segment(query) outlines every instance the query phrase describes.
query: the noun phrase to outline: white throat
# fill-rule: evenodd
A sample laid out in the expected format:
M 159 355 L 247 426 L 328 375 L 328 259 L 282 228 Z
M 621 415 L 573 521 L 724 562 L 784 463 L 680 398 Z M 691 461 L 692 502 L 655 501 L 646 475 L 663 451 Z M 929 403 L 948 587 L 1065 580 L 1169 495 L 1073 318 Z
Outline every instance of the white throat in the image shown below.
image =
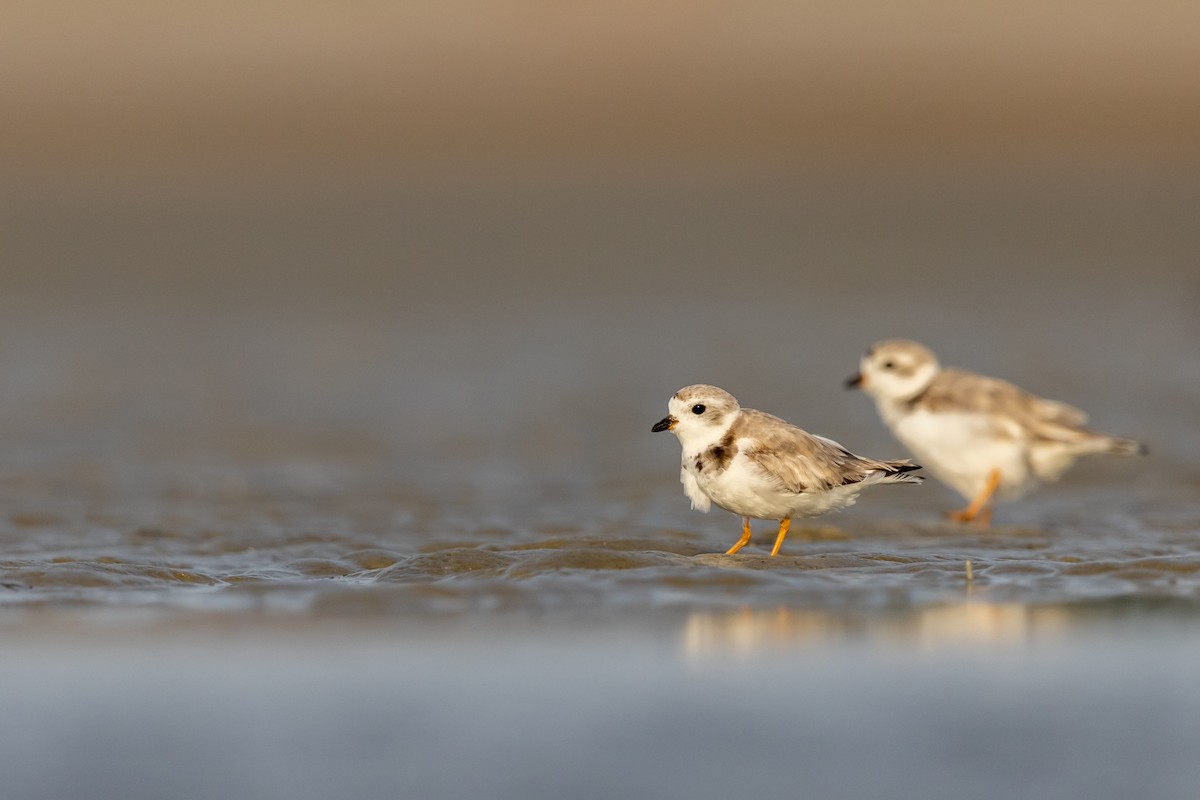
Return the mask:
M 689 420 L 683 417 L 673 430 L 681 444 L 685 456 L 694 456 L 708 449 L 719 442 L 728 432 L 737 414 L 731 414 L 727 424 L 719 426 L 710 425 L 698 420 Z
M 937 367 L 922 371 L 924 380 L 907 382 L 901 391 L 897 386 L 890 392 L 879 392 L 875 394 L 876 406 L 882 418 L 888 423 L 892 423 L 906 416 L 914 411 L 912 401 L 927 391 L 938 373 Z
M 881 417 L 887 425 L 892 426 L 912 412 L 912 408 L 908 403 L 907 399 L 886 398 L 877 396 L 875 399 L 877 410 Z

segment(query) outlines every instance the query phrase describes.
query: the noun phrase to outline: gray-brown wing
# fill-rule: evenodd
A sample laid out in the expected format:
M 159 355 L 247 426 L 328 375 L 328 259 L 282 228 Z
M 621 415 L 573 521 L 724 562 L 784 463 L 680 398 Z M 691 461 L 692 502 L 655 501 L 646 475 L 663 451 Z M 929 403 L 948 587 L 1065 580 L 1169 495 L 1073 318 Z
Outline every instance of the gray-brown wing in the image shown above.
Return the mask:
M 910 462 L 883 462 L 856 456 L 834 441 L 811 434 L 772 415 L 744 408 L 733 433 L 736 440 L 749 439 L 755 443 L 739 451 L 780 486 L 793 492 L 822 491 L 838 486 L 860 482 L 872 471 L 881 470 L 888 472 L 902 471 Z
M 934 412 L 958 410 L 998 415 L 1016 422 L 1037 437 L 1057 438 L 1055 429 L 1076 430 L 1088 420 L 1087 414 L 1081 410 L 1062 402 L 1040 398 L 1006 381 L 955 369 L 942 370 L 920 399 L 921 403 Z

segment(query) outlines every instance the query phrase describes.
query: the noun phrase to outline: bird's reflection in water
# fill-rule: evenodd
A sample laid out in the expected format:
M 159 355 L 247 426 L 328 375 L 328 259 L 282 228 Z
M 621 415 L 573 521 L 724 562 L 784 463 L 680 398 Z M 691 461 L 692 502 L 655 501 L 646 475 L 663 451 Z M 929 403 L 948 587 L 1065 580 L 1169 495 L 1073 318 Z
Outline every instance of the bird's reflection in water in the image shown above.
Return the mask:
M 875 640 L 921 648 L 961 644 L 1009 645 L 1063 632 L 1071 623 L 1070 613 L 1062 607 L 1037 607 L 1020 604 L 999 604 L 969 601 L 908 611 L 872 615 L 813 609 L 776 608 L 768 610 L 742 609 L 731 612 L 704 612 L 690 615 L 683 626 L 682 639 L 684 650 L 690 656 L 721 655 L 754 655 L 764 651 L 796 649 L 809 645 L 840 641 Z

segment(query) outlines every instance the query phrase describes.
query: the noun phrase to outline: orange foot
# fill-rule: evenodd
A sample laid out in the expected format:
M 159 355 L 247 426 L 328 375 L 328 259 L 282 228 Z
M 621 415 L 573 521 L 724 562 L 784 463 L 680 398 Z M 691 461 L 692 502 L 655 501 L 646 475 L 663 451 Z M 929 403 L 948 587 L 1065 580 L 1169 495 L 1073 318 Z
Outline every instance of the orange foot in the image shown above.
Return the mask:
M 970 514 L 970 509 L 966 508 L 951 512 L 947 512 L 946 517 L 952 521 L 962 523 L 974 523 L 984 527 L 990 526 L 993 508 L 987 507 L 974 514 Z
M 992 513 L 992 506 L 988 504 L 1001 482 L 1001 475 L 998 469 L 992 469 L 989 473 L 986 484 L 968 507 L 948 514 L 949 518 L 954 521 L 964 523 L 974 522 L 985 527 L 990 525 Z
M 743 517 L 743 534 L 739 541 L 728 550 L 727 549 L 726 554 L 735 554 L 747 544 L 750 542 L 751 536 L 750 517 Z

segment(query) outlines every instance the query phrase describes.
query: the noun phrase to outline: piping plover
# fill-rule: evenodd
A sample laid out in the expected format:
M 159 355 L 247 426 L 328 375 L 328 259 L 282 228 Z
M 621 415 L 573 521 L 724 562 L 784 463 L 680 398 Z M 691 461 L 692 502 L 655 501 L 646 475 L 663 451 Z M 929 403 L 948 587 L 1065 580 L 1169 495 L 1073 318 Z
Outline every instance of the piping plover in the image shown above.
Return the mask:
M 913 341 L 897 339 L 875 343 L 861 359 L 860 372 L 847 380 L 847 388 L 861 388 L 874 398 L 880 415 L 893 434 L 938 478 L 960 493 L 970 505 L 949 515 L 956 521 L 990 523 L 993 499 L 1017 498 L 1042 481 L 1054 481 L 1082 455 L 1106 453 L 1124 455 L 1145 454 L 1146 448 L 1137 442 L 1084 429 L 1087 414 L 1067 404 L 1034 396 L 1005 381 L 956 369 L 943 369 L 932 351 Z
M 726 554 L 737 553 L 751 538 L 750 518 L 781 521 L 771 556 L 777 555 L 793 517 L 812 517 L 853 504 L 864 487 L 882 483 L 920 483 L 925 479 L 908 473 L 921 468 L 907 460 L 881 461 L 856 456 L 832 440 L 807 433 L 781 419 L 760 411 L 741 408 L 737 400 L 725 390 L 709 385 L 692 385 L 677 391 L 668 402 L 669 415 L 651 427 L 653 432 L 672 430 L 682 445 L 681 481 L 694 509 L 708 512 L 712 503 L 743 517 L 743 536 Z

